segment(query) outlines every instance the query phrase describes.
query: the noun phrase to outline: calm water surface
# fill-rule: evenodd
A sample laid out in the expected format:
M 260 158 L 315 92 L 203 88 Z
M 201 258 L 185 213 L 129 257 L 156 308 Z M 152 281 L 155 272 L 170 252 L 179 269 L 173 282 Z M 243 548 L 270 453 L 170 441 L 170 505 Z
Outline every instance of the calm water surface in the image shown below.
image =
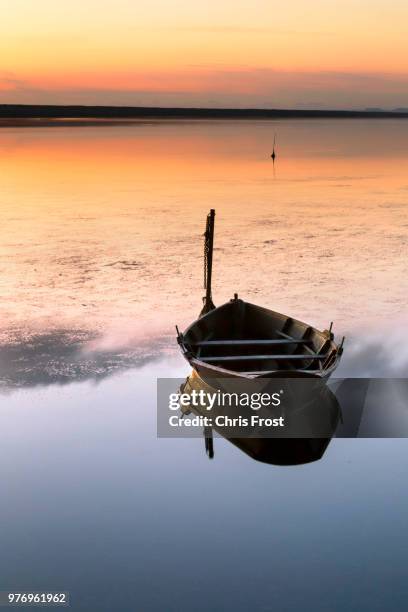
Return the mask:
M 3 493 L 0 509 L 0 589 L 69 589 L 74 610 L 122 611 L 257 610 L 405 610 L 407 597 L 407 492 L 408 449 L 406 440 L 333 440 L 321 461 L 298 467 L 275 467 L 255 462 L 223 439 L 216 440 L 216 459 L 208 461 L 202 440 L 156 439 L 155 377 L 188 375 L 188 369 L 174 347 L 174 323 L 185 327 L 199 312 L 202 293 L 202 234 L 208 208 L 217 208 L 213 293 L 218 305 L 238 291 L 244 299 L 271 307 L 324 328 L 334 319 L 337 333 L 348 337 L 340 375 L 406 377 L 408 369 L 407 335 L 408 255 L 408 123 L 401 121 L 295 121 L 275 122 L 161 122 L 118 127 L 3 129 L 0 133 L 2 239 L 0 243 L 0 359 L 2 390 L 0 398 L 0 470 Z M 269 156 L 275 131 L 279 155 L 274 167 Z

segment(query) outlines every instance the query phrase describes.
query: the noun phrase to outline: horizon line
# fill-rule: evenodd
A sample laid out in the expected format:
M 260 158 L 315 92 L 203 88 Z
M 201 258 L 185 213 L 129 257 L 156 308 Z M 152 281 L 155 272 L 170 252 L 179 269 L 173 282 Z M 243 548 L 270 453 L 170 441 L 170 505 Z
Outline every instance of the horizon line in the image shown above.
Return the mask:
M 408 107 L 397 107 L 393 109 L 372 108 L 360 109 L 328 109 L 264 108 L 248 107 L 238 108 L 234 107 L 162 106 L 96 105 L 76 104 L 30 104 L 0 103 L 0 119 L 38 119 L 45 118 L 49 119 L 112 118 L 130 118 L 153 117 L 186 118 L 316 118 L 339 118 L 344 117 L 353 118 L 408 118 Z

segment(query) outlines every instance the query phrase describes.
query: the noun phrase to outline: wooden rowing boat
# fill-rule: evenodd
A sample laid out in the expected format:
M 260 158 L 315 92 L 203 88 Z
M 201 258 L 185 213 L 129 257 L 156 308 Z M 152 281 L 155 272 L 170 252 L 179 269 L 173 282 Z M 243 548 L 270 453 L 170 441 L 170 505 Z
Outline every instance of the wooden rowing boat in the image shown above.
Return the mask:
M 235 294 L 233 299 L 217 308 L 212 302 L 211 287 L 212 263 L 215 210 L 208 215 L 205 237 L 205 282 L 206 294 L 202 311 L 199 317 L 182 334 L 177 329 L 179 345 L 185 358 L 204 380 L 208 379 L 236 377 L 248 379 L 263 377 L 296 377 L 311 376 L 327 379 L 337 367 L 343 351 L 343 340 L 338 346 L 335 342 L 331 324 L 328 330 L 321 331 L 296 319 L 242 300 Z

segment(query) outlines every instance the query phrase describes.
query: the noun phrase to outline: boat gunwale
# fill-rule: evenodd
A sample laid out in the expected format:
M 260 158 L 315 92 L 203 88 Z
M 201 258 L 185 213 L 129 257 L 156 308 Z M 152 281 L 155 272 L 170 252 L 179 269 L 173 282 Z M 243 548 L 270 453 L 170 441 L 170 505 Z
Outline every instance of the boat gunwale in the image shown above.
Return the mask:
M 203 369 L 212 371 L 220 378 L 228 378 L 232 377 L 237 378 L 243 378 L 251 380 L 259 378 L 268 378 L 268 376 L 275 379 L 286 378 L 289 372 L 291 377 L 296 378 L 296 374 L 299 374 L 299 378 L 304 378 L 305 376 L 325 379 L 329 378 L 337 366 L 340 358 L 338 355 L 330 367 L 324 370 L 307 370 L 303 369 L 283 370 L 268 370 L 263 373 L 257 374 L 249 374 L 235 370 L 231 370 L 207 363 L 202 361 L 198 358 L 194 357 L 189 359 L 183 351 L 183 354 L 192 367 L 196 370 L 199 376 L 203 377 L 199 370 Z

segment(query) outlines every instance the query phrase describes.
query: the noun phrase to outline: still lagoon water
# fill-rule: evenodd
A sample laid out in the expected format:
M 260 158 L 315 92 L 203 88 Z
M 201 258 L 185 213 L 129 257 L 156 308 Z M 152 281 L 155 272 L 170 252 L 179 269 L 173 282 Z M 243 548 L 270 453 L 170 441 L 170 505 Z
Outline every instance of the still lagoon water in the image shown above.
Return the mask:
M 202 294 L 202 236 L 207 211 L 213 206 L 217 212 L 213 291 L 216 305 L 228 300 L 236 290 L 244 299 L 284 312 L 323 328 L 333 319 L 335 332 L 347 338 L 339 376 L 406 378 L 408 370 L 407 332 L 408 260 L 408 123 L 397 120 L 299 120 L 295 121 L 143 122 L 113 127 L 4 128 L 0 132 L 2 238 L 0 242 L 0 423 L 1 427 L 0 470 L 3 494 L 0 506 L 0 589 L 57 589 L 70 592 L 72 609 L 105 611 L 274 610 L 405 610 L 408 593 L 406 566 L 408 441 L 333 439 L 321 461 L 302 466 L 278 467 L 255 462 L 224 439 L 215 439 L 215 460 L 206 458 L 203 440 L 156 439 L 156 377 L 186 377 L 189 372 L 175 345 L 174 324 L 184 327 L 199 314 Z M 278 158 L 273 166 L 270 156 L 274 132 L 277 136 Z

